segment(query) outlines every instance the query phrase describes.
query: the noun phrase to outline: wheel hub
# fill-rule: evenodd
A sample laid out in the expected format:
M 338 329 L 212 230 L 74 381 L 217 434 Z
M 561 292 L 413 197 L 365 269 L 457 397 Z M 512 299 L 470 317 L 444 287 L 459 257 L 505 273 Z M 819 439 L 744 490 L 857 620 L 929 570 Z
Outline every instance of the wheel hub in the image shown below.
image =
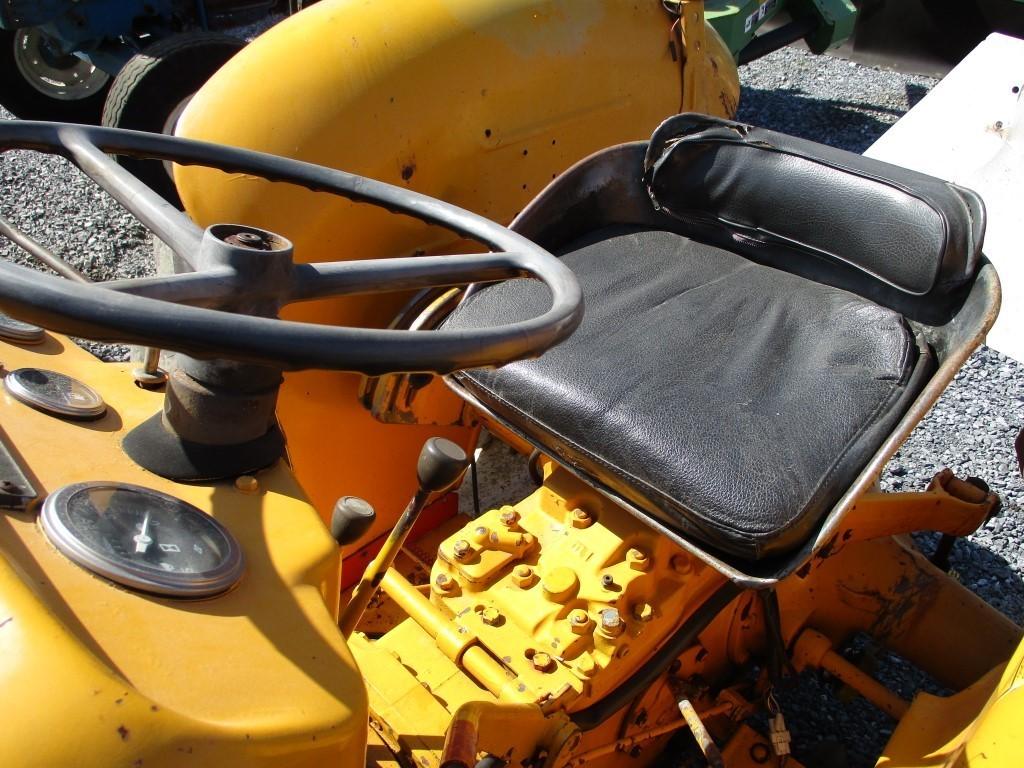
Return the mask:
M 87 61 L 76 56 L 56 54 L 47 44 L 45 38 L 37 28 L 19 29 L 14 39 L 14 56 L 16 65 L 24 80 L 47 97 L 64 101 L 74 101 L 86 98 L 102 90 L 110 79 L 108 74 Z

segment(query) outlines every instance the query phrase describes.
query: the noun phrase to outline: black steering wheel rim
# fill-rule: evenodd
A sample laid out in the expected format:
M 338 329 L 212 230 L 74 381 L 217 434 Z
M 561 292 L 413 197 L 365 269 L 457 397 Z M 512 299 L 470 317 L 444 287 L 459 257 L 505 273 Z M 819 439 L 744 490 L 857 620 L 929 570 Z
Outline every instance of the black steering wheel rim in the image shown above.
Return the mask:
M 444 374 L 463 369 L 499 365 L 537 355 L 568 337 L 582 319 L 582 292 L 571 271 L 547 251 L 495 222 L 429 196 L 346 172 L 259 152 L 179 138 L 99 127 L 0 120 L 0 150 L 25 149 L 66 156 L 199 272 L 167 277 L 82 285 L 0 260 L 0 308 L 14 316 L 56 331 L 99 341 L 161 347 L 201 358 L 224 358 L 287 370 L 320 369 L 351 371 L 371 375 L 411 371 Z M 472 330 L 407 331 L 325 326 L 237 313 L 209 307 L 239 306 L 235 292 L 252 287 L 245 280 L 267 254 L 236 251 L 212 268 L 202 260 L 213 227 L 202 230 L 114 162 L 106 153 L 158 159 L 253 175 L 371 204 L 443 227 L 499 251 L 495 253 L 290 265 L 277 267 L 276 281 L 263 280 L 258 290 L 277 291 L 277 295 L 261 294 L 255 298 L 278 305 L 339 295 L 487 282 L 531 276 L 544 282 L 552 296 L 551 307 L 542 315 L 508 325 Z M 281 270 L 287 271 L 288 290 L 280 288 Z

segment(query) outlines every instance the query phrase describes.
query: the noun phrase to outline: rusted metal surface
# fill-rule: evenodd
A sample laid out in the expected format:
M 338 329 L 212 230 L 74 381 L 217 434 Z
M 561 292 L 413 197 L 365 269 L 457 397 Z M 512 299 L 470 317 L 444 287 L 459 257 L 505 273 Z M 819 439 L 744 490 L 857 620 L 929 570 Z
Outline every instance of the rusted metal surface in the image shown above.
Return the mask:
M 686 724 L 692 733 L 697 744 L 712 768 L 724 768 L 725 764 L 720 751 L 690 701 L 685 695 L 679 694 L 677 698 L 677 704 Z
M 865 673 L 834 651 L 831 641 L 825 636 L 813 630 L 805 630 L 798 639 L 793 649 L 793 660 L 797 670 L 813 667 L 823 669 L 856 691 L 883 711 L 898 720 L 904 715 L 909 707 L 908 703 L 876 680 Z

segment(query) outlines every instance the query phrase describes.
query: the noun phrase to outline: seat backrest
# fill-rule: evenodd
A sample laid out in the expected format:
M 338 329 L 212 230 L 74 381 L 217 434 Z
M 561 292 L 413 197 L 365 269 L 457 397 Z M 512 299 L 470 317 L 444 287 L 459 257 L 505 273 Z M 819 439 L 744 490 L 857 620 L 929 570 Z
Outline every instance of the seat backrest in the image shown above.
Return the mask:
M 984 205 L 975 193 L 942 180 L 862 156 L 760 128 L 697 114 L 684 114 L 665 120 L 651 139 L 645 161 L 645 183 L 654 206 L 683 223 L 695 236 L 769 265 L 858 293 L 915 319 L 935 323 L 944 321 L 962 300 L 977 271 L 984 231 Z

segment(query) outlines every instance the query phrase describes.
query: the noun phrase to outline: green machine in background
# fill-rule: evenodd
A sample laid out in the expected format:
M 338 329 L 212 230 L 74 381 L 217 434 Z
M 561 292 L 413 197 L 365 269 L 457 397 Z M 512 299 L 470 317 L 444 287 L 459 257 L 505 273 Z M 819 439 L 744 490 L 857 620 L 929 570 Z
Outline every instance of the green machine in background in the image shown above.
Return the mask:
M 821 53 L 842 43 L 852 35 L 858 15 L 858 7 L 848 0 L 705 0 L 705 17 L 721 36 L 741 65 L 803 38 L 812 52 Z M 788 13 L 790 20 L 766 32 L 757 35 L 759 29 L 782 12 Z

